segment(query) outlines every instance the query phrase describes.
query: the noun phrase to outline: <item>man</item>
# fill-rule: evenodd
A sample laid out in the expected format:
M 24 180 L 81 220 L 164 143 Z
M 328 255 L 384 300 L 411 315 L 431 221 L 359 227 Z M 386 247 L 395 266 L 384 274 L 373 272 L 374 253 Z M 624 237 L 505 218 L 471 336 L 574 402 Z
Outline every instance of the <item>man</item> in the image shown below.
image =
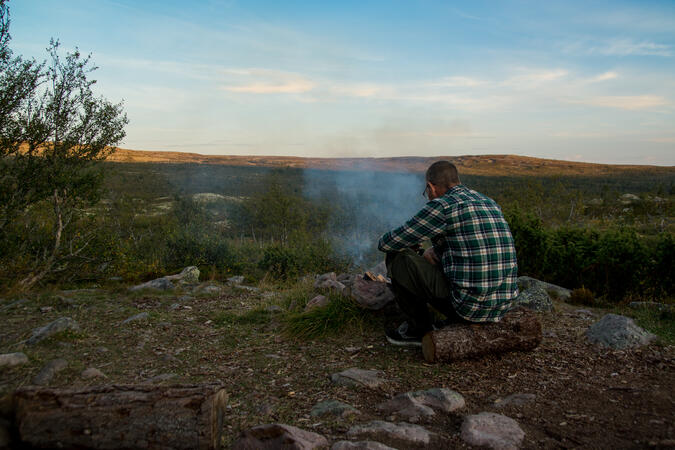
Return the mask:
M 499 206 L 491 199 L 461 184 L 456 167 L 448 161 L 437 161 L 426 170 L 426 186 L 424 192 L 429 201 L 423 208 L 403 225 L 383 235 L 377 248 L 386 253 L 386 264 L 398 305 L 408 319 L 396 329 L 387 331 L 387 340 L 396 345 L 421 345 L 421 339 L 425 333 L 433 329 L 434 324 L 427 303 L 447 318 L 446 322 L 497 322 L 507 312 L 518 293 L 516 281 L 517 273 L 517 261 L 512 235 Z M 431 240 L 432 246 L 421 255 L 414 251 L 424 240 Z

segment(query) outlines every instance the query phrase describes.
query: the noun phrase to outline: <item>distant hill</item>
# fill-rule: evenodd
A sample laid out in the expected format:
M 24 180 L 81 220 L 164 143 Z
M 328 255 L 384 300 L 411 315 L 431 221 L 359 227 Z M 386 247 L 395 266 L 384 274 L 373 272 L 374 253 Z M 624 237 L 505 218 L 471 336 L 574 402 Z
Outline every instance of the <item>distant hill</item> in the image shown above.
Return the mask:
M 603 176 L 632 173 L 675 174 L 675 166 L 621 165 L 599 164 L 567 161 L 512 155 L 474 155 L 423 157 L 351 158 L 312 158 L 284 156 L 203 155 L 195 153 L 188 153 L 161 151 L 147 151 L 119 149 L 107 160 L 117 162 L 144 163 L 202 164 L 263 167 L 286 167 L 334 170 L 365 170 L 422 173 L 433 162 L 440 159 L 447 159 L 455 164 L 461 174 L 495 176 L 548 176 L 558 175 Z

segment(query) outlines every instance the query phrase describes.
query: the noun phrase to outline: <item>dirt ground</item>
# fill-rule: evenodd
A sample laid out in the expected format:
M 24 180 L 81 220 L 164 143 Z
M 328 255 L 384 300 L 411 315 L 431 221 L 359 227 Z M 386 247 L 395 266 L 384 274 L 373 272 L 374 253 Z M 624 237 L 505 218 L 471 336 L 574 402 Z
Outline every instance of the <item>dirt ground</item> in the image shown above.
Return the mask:
M 256 308 L 277 304 L 285 308 L 288 302 L 283 291 L 252 292 L 226 287 L 217 295 L 194 295 L 177 301 L 184 293 L 131 295 L 122 286 L 117 288 L 43 293 L 14 308 L 0 310 L 0 353 L 24 351 L 30 362 L 22 366 L 0 369 L 0 395 L 10 394 L 18 386 L 28 385 L 48 360 L 64 357 L 70 365 L 54 377 L 49 386 L 71 387 L 109 383 L 140 383 L 162 374 L 171 374 L 164 384 L 219 381 L 230 394 L 224 444 L 227 449 L 241 431 L 259 424 L 277 422 L 293 425 L 325 435 L 331 443 L 343 439 L 350 426 L 372 420 L 400 420 L 383 415 L 375 406 L 402 392 L 440 387 L 456 390 L 464 396 L 467 406 L 453 414 L 440 414 L 418 424 L 439 435 L 432 448 L 468 448 L 458 436 L 463 416 L 484 411 L 500 412 L 516 420 L 526 433 L 523 448 L 617 448 L 675 447 L 675 349 L 658 342 L 638 350 L 618 351 L 597 348 L 585 342 L 584 331 L 605 312 L 590 308 L 590 316 L 578 307 L 556 302 L 556 312 L 541 314 L 544 331 L 543 343 L 533 352 L 508 354 L 449 364 L 427 364 L 418 349 L 403 349 L 389 345 L 384 338 L 385 319 L 361 329 L 351 328 L 336 336 L 310 341 L 296 340 L 283 335 L 281 313 L 260 314 L 258 319 L 236 319 Z M 388 382 L 376 390 L 342 387 L 331 383 L 330 374 L 352 367 L 381 370 Z M 30 336 L 32 330 L 63 316 L 75 318 L 82 330 L 67 332 L 36 345 L 20 349 L 18 343 Z M 357 408 L 362 413 L 350 419 L 330 420 L 310 416 L 310 410 L 319 400 L 337 399 Z M 535 401 L 521 406 L 496 407 L 494 401 L 514 393 L 536 393 Z M 101 370 L 108 378 L 84 380 L 80 373 L 91 366 Z M 121 325 L 122 320 L 143 311 L 150 313 L 148 320 Z M 4 299 L 0 306 L 9 304 L 10 299 Z

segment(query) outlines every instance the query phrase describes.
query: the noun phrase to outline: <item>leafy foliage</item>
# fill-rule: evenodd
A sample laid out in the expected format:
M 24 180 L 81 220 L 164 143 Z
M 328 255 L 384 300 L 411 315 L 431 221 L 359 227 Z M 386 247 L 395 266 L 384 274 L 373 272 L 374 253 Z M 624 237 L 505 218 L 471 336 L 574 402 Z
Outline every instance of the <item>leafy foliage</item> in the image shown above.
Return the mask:
M 87 237 L 71 231 L 70 222 L 77 221 L 78 208 L 92 204 L 99 199 L 103 166 L 93 164 L 106 158 L 125 135 L 124 128 L 128 121 L 120 105 L 94 96 L 91 86 L 96 82 L 87 78 L 95 68 L 88 57 L 82 57 L 78 50 L 63 57 L 59 54 L 59 42 L 52 40 L 48 49 L 50 59 L 48 64 L 24 60 L 20 57 L 13 58 L 9 43 L 9 12 L 3 0 L 0 4 L 0 133 L 0 232 L 0 241 L 14 238 L 18 228 L 28 225 L 35 216 L 31 210 L 47 202 L 51 207 L 51 217 L 42 217 L 45 228 L 52 228 L 52 237 L 40 251 L 32 253 L 31 272 L 19 283 L 26 290 L 50 272 L 63 270 L 87 248 Z

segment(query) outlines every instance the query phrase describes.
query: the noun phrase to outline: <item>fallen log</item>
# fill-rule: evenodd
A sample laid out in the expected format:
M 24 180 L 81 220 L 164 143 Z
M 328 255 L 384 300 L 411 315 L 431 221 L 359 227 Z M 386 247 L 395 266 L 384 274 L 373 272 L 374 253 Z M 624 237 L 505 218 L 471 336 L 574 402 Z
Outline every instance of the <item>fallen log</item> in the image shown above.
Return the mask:
M 58 389 L 27 387 L 18 389 L 14 394 L 15 425 L 22 443 L 39 448 L 93 448 L 97 449 L 128 448 L 199 449 L 219 449 L 227 394 L 219 384 L 161 386 L 145 385 L 110 385 L 77 389 Z
M 442 361 L 446 362 L 479 357 L 490 354 L 496 354 L 511 351 L 527 351 L 532 350 L 538 346 L 542 338 L 542 328 L 536 314 L 531 311 L 520 308 L 506 314 L 500 322 L 494 323 L 468 324 L 453 324 L 439 330 L 431 331 L 424 336 L 422 342 L 422 348 L 425 360 L 429 362 L 435 362 Z

